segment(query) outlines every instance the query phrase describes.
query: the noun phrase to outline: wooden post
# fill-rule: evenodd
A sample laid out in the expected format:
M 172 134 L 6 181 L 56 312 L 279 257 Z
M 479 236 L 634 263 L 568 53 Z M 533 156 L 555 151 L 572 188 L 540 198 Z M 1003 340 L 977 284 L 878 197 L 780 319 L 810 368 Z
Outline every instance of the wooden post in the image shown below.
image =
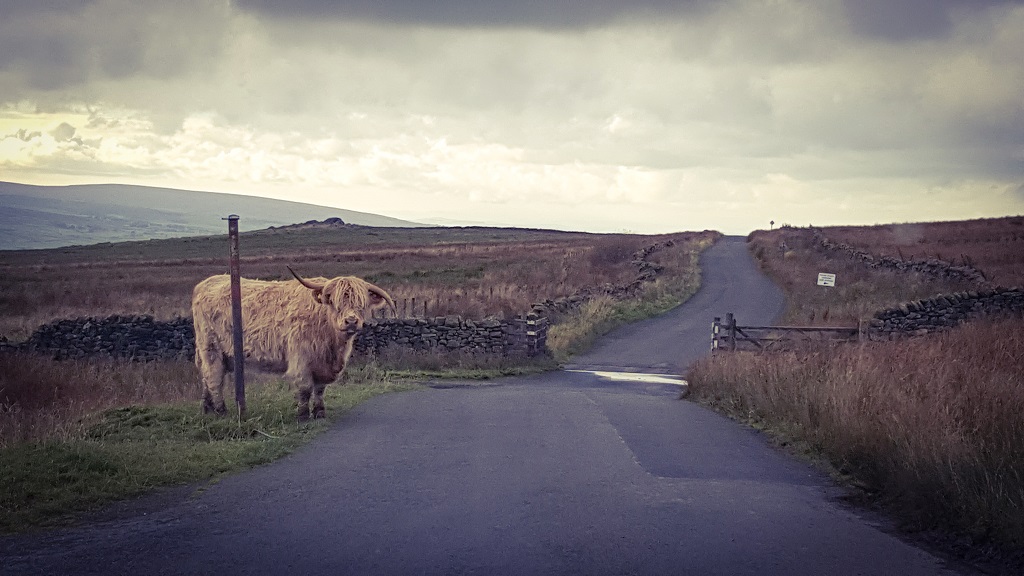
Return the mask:
M 233 214 L 228 216 L 228 225 L 230 249 L 229 253 L 230 273 L 230 292 L 232 308 L 233 336 L 233 362 L 236 400 L 239 420 L 244 418 L 246 410 L 245 385 L 244 378 L 244 352 L 241 301 L 238 226 L 239 216 Z
M 721 325 L 720 317 L 714 317 L 712 325 L 712 341 L 711 350 L 713 354 L 718 351 L 720 343 L 719 338 L 720 331 Z
M 726 325 L 729 351 L 736 351 L 736 322 L 733 313 L 726 313 Z

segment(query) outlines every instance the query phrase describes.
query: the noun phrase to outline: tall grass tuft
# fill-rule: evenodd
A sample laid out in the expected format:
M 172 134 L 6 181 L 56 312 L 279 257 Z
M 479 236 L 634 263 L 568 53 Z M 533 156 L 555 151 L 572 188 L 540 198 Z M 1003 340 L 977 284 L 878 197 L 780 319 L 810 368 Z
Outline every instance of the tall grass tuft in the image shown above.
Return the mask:
M 1024 321 L 1018 319 L 972 324 L 953 331 L 899 343 L 825 347 L 777 354 L 733 353 L 709 357 L 693 365 L 688 376 L 694 398 L 769 429 L 783 438 L 805 442 L 813 452 L 824 455 L 837 470 L 873 493 L 912 528 L 951 528 L 981 541 L 995 541 L 1014 548 L 1024 547 L 1024 370 Z

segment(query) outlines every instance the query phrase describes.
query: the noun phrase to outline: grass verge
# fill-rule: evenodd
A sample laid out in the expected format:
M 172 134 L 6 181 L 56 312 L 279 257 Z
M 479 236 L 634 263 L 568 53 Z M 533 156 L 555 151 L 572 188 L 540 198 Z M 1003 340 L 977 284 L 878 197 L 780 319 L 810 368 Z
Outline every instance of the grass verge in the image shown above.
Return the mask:
M 299 424 L 295 421 L 293 396 L 282 381 L 267 382 L 248 389 L 248 418 L 241 422 L 230 416 L 222 418 L 200 414 L 197 400 L 112 408 L 84 417 L 74 431 L 61 437 L 15 444 L 0 449 L 0 479 L 6 489 L 0 493 L 0 531 L 7 532 L 69 523 L 84 513 L 110 502 L 145 493 L 157 487 L 207 480 L 269 462 L 285 455 L 323 431 L 353 406 L 377 394 L 413 388 L 413 384 L 399 384 L 352 375 L 347 386 L 332 385 L 325 391 L 328 419 Z

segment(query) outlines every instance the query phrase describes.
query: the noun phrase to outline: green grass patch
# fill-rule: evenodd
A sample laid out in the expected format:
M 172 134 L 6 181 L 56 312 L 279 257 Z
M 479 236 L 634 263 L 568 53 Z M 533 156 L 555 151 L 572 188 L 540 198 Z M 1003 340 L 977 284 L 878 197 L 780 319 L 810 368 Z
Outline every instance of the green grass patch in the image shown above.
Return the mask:
M 239 423 L 236 416 L 219 417 L 200 414 L 197 402 L 114 408 L 88 417 L 78 438 L 20 444 L 0 449 L 0 478 L 5 488 L 0 494 L 0 531 L 8 532 L 72 522 L 83 513 L 110 502 L 142 494 L 158 487 L 204 481 L 273 461 L 312 439 L 359 402 L 386 392 L 411 389 L 413 384 L 362 380 L 356 384 L 328 386 L 325 396 L 328 418 L 307 423 L 296 423 L 293 396 L 283 382 L 271 382 L 255 388 L 248 396 L 249 417 Z

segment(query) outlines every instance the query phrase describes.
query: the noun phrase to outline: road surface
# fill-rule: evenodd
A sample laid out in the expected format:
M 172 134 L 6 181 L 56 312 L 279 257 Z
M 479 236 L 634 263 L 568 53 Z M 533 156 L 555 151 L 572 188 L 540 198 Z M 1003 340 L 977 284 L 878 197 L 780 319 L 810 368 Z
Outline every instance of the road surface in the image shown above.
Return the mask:
M 619 330 L 572 364 L 576 370 L 508 380 L 485 386 L 452 386 L 381 396 L 364 403 L 304 449 L 271 465 L 230 477 L 189 496 L 180 490 L 121 506 L 104 520 L 76 528 L 0 539 L 1 574 L 722 574 L 921 575 L 952 574 L 942 560 L 904 542 L 836 498 L 842 492 L 822 475 L 770 447 L 758 434 L 691 403 L 678 400 L 678 386 L 659 382 L 620 382 L 592 373 L 621 371 L 676 374 L 709 349 L 711 317 L 733 311 L 742 322 L 767 323 L 781 311 L 782 295 L 758 273 L 741 239 L 727 238 L 704 254 L 704 287 L 690 302 L 664 316 Z

